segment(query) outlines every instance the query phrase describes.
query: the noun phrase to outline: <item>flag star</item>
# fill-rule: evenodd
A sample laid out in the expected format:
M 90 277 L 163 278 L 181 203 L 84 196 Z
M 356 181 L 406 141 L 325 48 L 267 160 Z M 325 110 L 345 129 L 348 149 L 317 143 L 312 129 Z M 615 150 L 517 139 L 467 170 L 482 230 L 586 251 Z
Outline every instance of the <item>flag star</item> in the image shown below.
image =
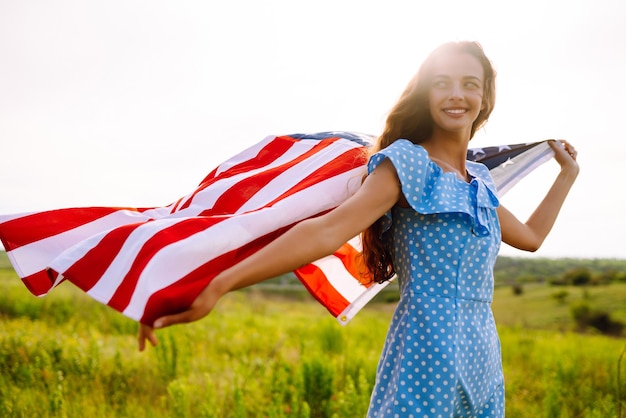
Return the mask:
M 512 148 L 508 145 L 501 145 L 503 146 L 499 146 L 499 152 L 502 152 L 504 150 L 509 150 Z
M 474 156 L 478 154 L 485 154 L 485 151 L 481 148 L 473 148 L 471 150 Z
M 508 159 L 503 163 L 499 166 L 503 168 L 508 166 L 511 165 L 515 164 L 513 160 L 509 158 L 510 159 Z

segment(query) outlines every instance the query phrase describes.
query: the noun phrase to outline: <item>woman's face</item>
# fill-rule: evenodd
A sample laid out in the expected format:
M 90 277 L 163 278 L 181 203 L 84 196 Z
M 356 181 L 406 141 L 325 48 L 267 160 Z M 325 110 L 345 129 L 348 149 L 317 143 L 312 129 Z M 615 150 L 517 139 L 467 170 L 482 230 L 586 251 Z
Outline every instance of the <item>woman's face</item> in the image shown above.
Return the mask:
M 472 55 L 463 52 L 445 54 L 435 59 L 432 65 L 432 80 L 429 89 L 429 103 L 430 111 L 434 124 L 433 131 L 457 132 L 461 134 L 470 134 L 472 125 L 483 107 L 484 77 L 484 71 L 480 62 Z

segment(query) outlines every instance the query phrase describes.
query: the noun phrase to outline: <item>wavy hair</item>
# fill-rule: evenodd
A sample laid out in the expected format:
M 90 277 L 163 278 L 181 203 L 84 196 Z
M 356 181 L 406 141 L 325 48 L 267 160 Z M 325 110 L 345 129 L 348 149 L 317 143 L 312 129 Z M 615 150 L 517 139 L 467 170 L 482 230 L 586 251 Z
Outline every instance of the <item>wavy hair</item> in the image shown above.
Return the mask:
M 430 53 L 391 110 L 386 120 L 384 129 L 370 149 L 370 156 L 385 148 L 398 139 L 407 139 L 416 144 L 423 142 L 432 135 L 434 122 L 431 116 L 429 105 L 429 91 L 433 74 L 433 64 L 436 58 L 443 55 L 464 53 L 474 56 L 480 63 L 484 71 L 483 100 L 484 107 L 479 113 L 471 128 L 470 139 L 474 136 L 475 132 L 485 124 L 495 105 L 495 79 L 496 73 L 490 61 L 486 56 L 480 44 L 476 42 L 464 41 L 445 43 Z M 373 280 L 380 283 L 389 280 L 396 273 L 392 264 L 393 256 L 391 243 L 386 243 L 383 237 L 382 217 L 362 233 L 363 248 L 363 261 Z

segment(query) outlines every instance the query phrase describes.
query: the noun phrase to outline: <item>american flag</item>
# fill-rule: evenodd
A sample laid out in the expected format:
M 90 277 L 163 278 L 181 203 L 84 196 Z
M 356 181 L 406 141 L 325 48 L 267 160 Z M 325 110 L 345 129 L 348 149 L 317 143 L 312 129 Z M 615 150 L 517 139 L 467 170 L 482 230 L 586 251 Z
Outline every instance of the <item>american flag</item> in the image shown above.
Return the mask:
M 185 310 L 216 274 L 252 254 L 302 220 L 320 215 L 338 206 L 359 188 L 367 160 L 367 148 L 373 137 L 351 132 L 322 132 L 268 137 L 219 165 L 189 194 L 167 206 L 150 208 L 106 207 L 67 208 L 40 212 L 0 215 L 0 238 L 15 270 L 31 293 L 41 297 L 63 281 L 69 281 L 100 302 L 139 322 L 150 324 L 159 317 Z M 355 237 L 331 255 L 301 268 L 293 272 L 309 291 L 340 323 L 345 324 L 387 284 L 370 284 L 363 277 L 357 261 L 360 248 L 359 237 Z M 551 148 L 545 142 L 470 149 L 468 159 L 482 162 L 489 167 L 501 195 L 526 174 L 552 156 Z

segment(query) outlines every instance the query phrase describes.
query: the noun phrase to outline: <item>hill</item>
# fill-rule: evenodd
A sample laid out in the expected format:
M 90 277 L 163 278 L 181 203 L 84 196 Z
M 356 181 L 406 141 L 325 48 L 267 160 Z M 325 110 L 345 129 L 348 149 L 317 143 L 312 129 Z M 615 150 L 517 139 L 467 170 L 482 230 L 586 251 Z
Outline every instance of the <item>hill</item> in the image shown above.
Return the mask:
M 496 262 L 494 273 L 496 284 L 516 282 L 519 281 L 536 281 L 540 282 L 549 280 L 556 277 L 560 277 L 569 271 L 580 269 L 587 269 L 593 275 L 600 275 L 612 272 L 626 274 L 626 259 L 589 259 L 567 258 L 522 258 L 499 256 Z

